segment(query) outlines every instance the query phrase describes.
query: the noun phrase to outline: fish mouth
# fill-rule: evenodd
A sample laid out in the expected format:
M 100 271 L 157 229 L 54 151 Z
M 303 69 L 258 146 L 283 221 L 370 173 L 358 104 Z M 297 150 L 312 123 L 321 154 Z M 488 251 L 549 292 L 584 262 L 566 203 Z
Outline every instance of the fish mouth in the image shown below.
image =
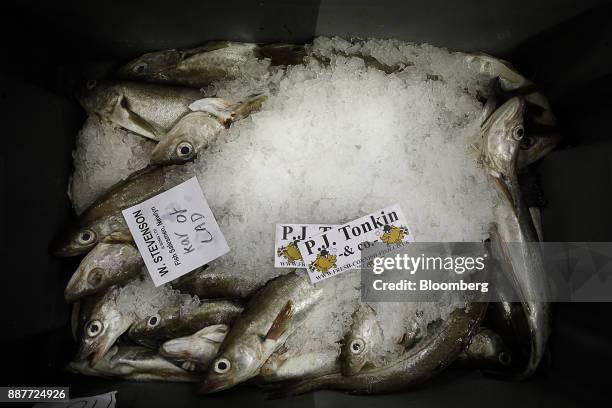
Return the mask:
M 60 257 L 71 257 L 80 255 L 87 252 L 91 248 L 97 243 L 93 242 L 88 245 L 75 245 L 76 240 L 74 238 L 75 234 L 75 230 L 70 229 L 67 233 L 64 233 L 50 243 L 49 250 L 51 254 Z
M 110 348 L 111 345 L 107 346 L 96 344 L 92 344 L 88 345 L 85 345 L 80 348 L 78 354 L 77 352 L 76 360 L 79 361 L 87 362 L 90 367 L 94 367 L 96 363 L 98 363 Z
M 225 390 L 237 384 L 237 382 L 229 379 L 213 379 L 208 378 L 198 385 L 198 392 L 204 394 L 208 394 L 217 392 Z
M 59 239 L 53 242 L 52 242 L 49 249 L 51 254 L 55 256 L 62 257 L 70 257 L 77 256 L 83 253 L 83 250 L 77 249 L 68 244 L 66 239 Z

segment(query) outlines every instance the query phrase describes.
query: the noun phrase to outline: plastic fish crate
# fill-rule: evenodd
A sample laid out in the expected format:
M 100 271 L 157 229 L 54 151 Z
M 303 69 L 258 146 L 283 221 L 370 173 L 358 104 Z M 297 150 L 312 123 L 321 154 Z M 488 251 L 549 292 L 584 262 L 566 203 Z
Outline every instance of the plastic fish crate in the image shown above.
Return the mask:
M 305 43 L 318 36 L 395 38 L 467 51 L 483 51 L 508 60 L 537 83 L 550 99 L 565 142 L 536 168 L 547 202 L 542 214 L 545 241 L 612 241 L 612 134 L 609 127 L 612 114 L 612 6 L 608 1 L 527 0 L 403 1 L 399 0 L 241 1 L 127 1 L 87 2 L 60 0 L 49 2 L 35 1 L 3 2 L 0 29 L 3 41 L 0 87 L 2 142 L 0 161 L 0 222 L 2 327 L 0 334 L 3 354 L 0 386 L 69 386 L 72 397 L 93 395 L 117 389 L 118 406 L 267 406 L 325 407 L 349 404 L 354 407 L 396 406 L 453 407 L 611 406 L 612 382 L 608 367 L 612 366 L 612 329 L 608 322 L 612 312 L 610 304 L 554 304 L 555 322 L 549 367 L 527 382 L 510 382 L 486 378 L 480 372 L 449 370 L 419 390 L 368 397 L 321 391 L 285 400 L 267 401 L 258 389 L 241 387 L 209 396 L 197 395 L 193 384 L 137 383 L 71 375 L 62 370 L 76 350 L 69 329 L 69 309 L 63 300 L 63 289 L 78 260 L 53 258 L 48 251 L 49 242 L 73 215 L 65 190 L 71 171 L 73 140 L 86 117 L 70 93 L 74 83 L 148 51 L 192 47 L 210 40 Z

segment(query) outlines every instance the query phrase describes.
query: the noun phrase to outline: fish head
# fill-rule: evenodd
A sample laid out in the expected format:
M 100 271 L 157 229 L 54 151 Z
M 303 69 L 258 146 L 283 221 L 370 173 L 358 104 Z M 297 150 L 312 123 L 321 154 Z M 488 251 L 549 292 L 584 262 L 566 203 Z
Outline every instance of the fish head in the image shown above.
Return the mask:
M 521 142 L 525 135 L 523 124 L 523 116 L 525 109 L 525 102 L 523 98 L 517 96 L 508 100 L 494 112 L 485 122 L 482 126 L 481 131 L 483 139 L 483 153 L 489 170 L 494 177 L 501 178 L 509 177 L 516 172 L 517 158 Z
M 517 164 L 518 168 L 524 168 L 542 158 L 555 148 L 561 141 L 561 136 L 557 133 L 551 133 L 549 134 L 526 134 L 523 138 L 520 144 L 520 150 L 518 154 L 518 162 Z
M 101 286 L 105 275 L 104 269 L 100 267 L 87 268 L 82 265 L 80 265 L 76 272 L 72 276 L 68 283 L 64 293 L 65 299 L 68 303 L 72 303 L 89 294 L 97 292 Z
M 90 114 L 97 113 L 110 115 L 120 98 L 120 93 L 114 88 L 110 82 L 98 80 L 90 79 L 78 86 L 75 95 L 77 99 L 86 112 Z
M 167 329 L 171 329 L 177 322 L 179 318 L 179 308 L 168 308 L 160 310 L 156 313 L 146 317 L 137 321 L 130 327 L 129 336 L 133 339 L 140 343 L 146 343 L 157 338 L 160 332 Z
M 51 245 L 51 251 L 54 255 L 62 257 L 69 257 L 83 254 L 91 250 L 99 241 L 101 237 L 101 232 L 99 226 L 96 224 L 82 227 L 73 227 L 58 237 Z
M 341 351 L 341 367 L 343 374 L 349 376 L 358 374 L 365 366 L 373 362 L 374 352 L 382 346 L 382 329 L 379 324 L 376 313 L 370 306 L 362 303 L 353 315 L 351 327 L 344 339 Z
M 199 387 L 199 392 L 204 393 L 212 393 L 227 389 L 232 387 L 257 375 L 259 369 L 262 364 L 261 357 L 263 354 L 263 340 L 255 338 L 257 336 L 250 336 L 247 338 L 238 339 L 238 341 L 220 351 L 203 381 Z
M 109 244 L 99 243 L 83 259 L 75 272 L 70 279 L 67 285 L 64 293 L 66 301 L 71 303 L 89 294 L 98 292 L 101 288 L 104 282 L 104 277 L 108 274 L 104 260 L 103 247 L 111 245 Z
M 164 71 L 175 68 L 181 61 L 183 57 L 182 53 L 177 50 L 173 49 L 163 51 L 147 53 L 140 57 L 129 62 L 117 71 L 118 78 L 144 80 L 152 80 L 160 77 L 164 78 Z
M 109 289 L 100 299 L 94 308 L 83 328 L 81 334 L 81 342 L 77 357 L 77 361 L 82 361 L 89 360 L 90 366 L 94 366 L 108 352 L 115 342 L 123 333 L 127 331 L 132 322 L 131 318 L 120 310 L 117 304 L 117 298 L 119 294 L 120 288 L 116 286 Z
M 181 118 L 168 133 L 156 146 L 151 155 L 151 164 L 181 164 L 193 160 L 196 156 L 198 151 L 208 146 L 209 142 L 213 140 L 223 127 L 220 121 L 208 113 L 197 111 L 188 114 Z
M 122 280 L 119 278 L 132 276 L 142 270 L 142 259 L 138 251 L 131 244 L 125 243 L 107 243 L 101 242 L 96 245 L 83 259 L 69 281 L 65 290 L 65 298 L 67 302 L 71 303 L 82 298 L 93 294 L 102 292 L 105 288 Z

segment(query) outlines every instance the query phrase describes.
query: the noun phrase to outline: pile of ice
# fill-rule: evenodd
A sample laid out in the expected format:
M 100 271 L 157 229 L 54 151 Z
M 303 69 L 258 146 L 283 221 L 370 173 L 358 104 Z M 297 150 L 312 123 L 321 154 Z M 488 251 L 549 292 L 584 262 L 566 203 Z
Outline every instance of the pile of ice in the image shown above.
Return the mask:
M 164 285 L 156 288 L 152 280 L 144 269 L 141 277 L 131 281 L 120 289 L 116 302 L 118 309 L 126 315 L 133 315 L 138 319 L 144 319 L 157 313 L 162 309 L 179 307 L 186 312 L 196 308 L 200 303 L 198 297 L 189 295 L 173 289 L 168 285 Z
M 476 95 L 486 94 L 490 78 L 469 70 L 464 55 L 426 45 L 418 45 L 392 40 L 374 40 L 350 42 L 341 39 L 317 38 L 309 49 L 309 56 L 304 64 L 258 78 L 248 77 L 215 83 L 210 87 L 218 97 L 239 100 L 250 94 L 264 91 L 271 95 L 261 111 L 235 124 L 220 136 L 217 144 L 202 152 L 190 168 L 197 175 L 207 199 L 231 249 L 230 253 L 213 262 L 210 268 L 230 274 L 255 274 L 263 281 L 287 271 L 273 268 L 275 223 L 317 223 L 340 224 L 394 203 L 400 204 L 416 241 L 479 241 L 485 238 L 497 198 L 484 172 L 477 164 L 470 146 L 478 137 L 482 107 Z M 71 195 L 78 211 L 109 186 L 147 163 L 151 142 L 105 124 L 88 123 L 80 135 L 75 156 L 75 173 Z M 322 345 L 335 347 L 350 324 L 350 317 L 359 299 L 358 274 L 352 271 L 322 282 L 326 295 L 308 321 L 288 341 L 287 346 L 314 350 Z M 454 305 L 405 304 L 377 305 L 390 351 L 404 328 L 414 324 L 425 331 L 429 322 L 448 315 Z
M 77 137 L 75 150 L 73 154 L 75 168 L 69 188 L 69 195 L 77 214 L 81 213 L 111 186 L 124 179 L 132 173 L 145 167 L 149 162 L 149 156 L 155 145 L 152 141 L 123 129 L 95 115 L 89 116 Z
M 411 59 L 412 63 L 397 73 L 388 74 L 370 66 L 360 57 L 335 56 L 327 64 L 313 58 L 306 65 L 289 68 L 260 112 L 233 125 L 217 144 L 203 153 L 196 161 L 198 179 L 232 250 L 231 254 L 216 261 L 213 266 L 230 272 L 247 270 L 271 276 L 279 273 L 270 266 L 275 223 L 344 223 L 396 202 L 401 205 L 416 241 L 478 241 L 484 238 L 496 199 L 485 174 L 476 164 L 468 148 L 478 135 L 482 105 L 474 96 L 481 88 L 477 79 L 467 80 L 467 69 L 460 70 L 463 58 L 429 46 L 406 46 L 397 51 L 397 60 L 383 59 L 386 64 Z M 312 53 L 333 55 L 330 44 L 321 40 L 315 42 Z M 397 42 L 377 41 L 361 46 L 360 54 L 378 44 L 388 46 Z M 473 87 L 469 93 L 465 91 L 466 83 Z M 431 79 L 435 75 L 443 79 Z

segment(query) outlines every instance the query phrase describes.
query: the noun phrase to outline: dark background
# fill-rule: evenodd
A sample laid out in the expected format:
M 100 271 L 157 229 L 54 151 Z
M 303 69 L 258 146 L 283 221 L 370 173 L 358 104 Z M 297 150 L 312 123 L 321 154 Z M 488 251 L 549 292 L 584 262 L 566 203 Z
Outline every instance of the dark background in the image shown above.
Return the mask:
M 556 304 L 551 366 L 530 382 L 516 383 L 486 379 L 476 372 L 449 371 L 420 391 L 372 397 L 355 397 L 333 392 L 319 392 L 284 401 L 266 402 L 259 391 L 244 388 L 208 397 L 196 396 L 192 385 L 119 382 L 62 374 L 62 368 L 74 351 L 68 328 L 69 311 L 62 298 L 63 289 L 78 260 L 52 258 L 47 245 L 72 215 L 66 193 L 75 136 L 85 117 L 70 93 L 76 80 L 105 74 L 106 70 L 148 51 L 195 46 L 210 40 L 304 43 L 319 35 L 395 38 L 467 51 L 483 51 L 512 61 L 523 74 L 536 81 L 550 99 L 564 137 L 563 145 L 533 169 L 540 179 L 546 201 L 542 216 L 545 241 L 612 241 L 612 48 L 612 4 L 606 1 L 534 0 L 323 1 L 189 1 L 155 2 L 142 0 L 93 2 L 56 0 L 1 3 L 0 105 L 2 144 L 0 151 L 0 197 L 1 299 L 2 385 L 70 385 L 73 397 L 119 389 L 118 406 L 214 405 L 264 405 L 329 406 L 346 403 L 361 406 L 441 406 L 545 406 L 610 405 L 612 401 L 612 331 L 609 322 L 612 311 L 610 304 Z

